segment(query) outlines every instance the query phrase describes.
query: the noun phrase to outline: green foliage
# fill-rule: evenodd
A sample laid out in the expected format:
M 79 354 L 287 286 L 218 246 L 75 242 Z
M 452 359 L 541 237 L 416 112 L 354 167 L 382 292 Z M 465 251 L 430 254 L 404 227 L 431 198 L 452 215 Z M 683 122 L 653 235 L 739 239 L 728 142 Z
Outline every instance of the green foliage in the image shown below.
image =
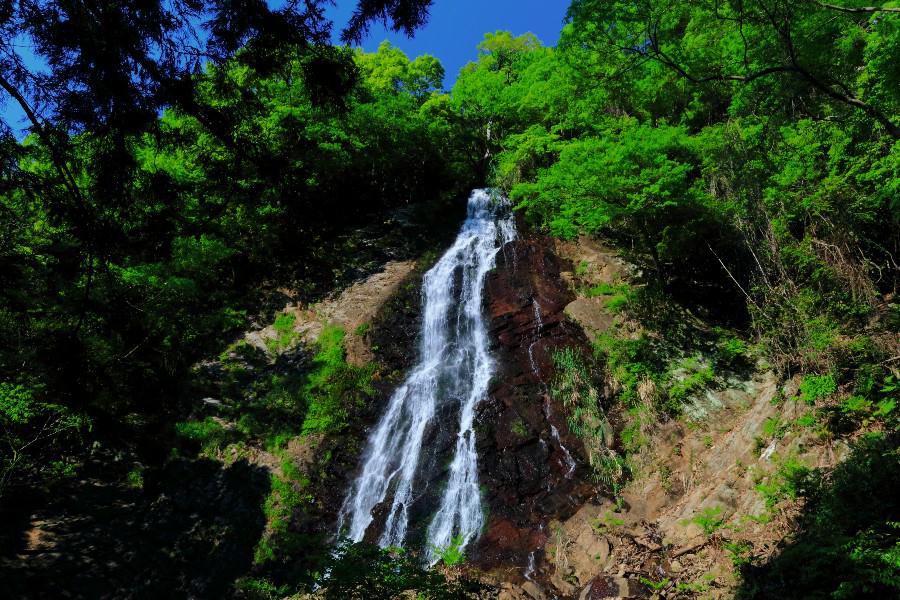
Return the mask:
M 896 292 L 897 183 L 900 166 L 897 77 L 885 60 L 899 49 L 898 15 L 894 12 L 844 10 L 822 3 L 808 7 L 788 2 L 697 5 L 685 2 L 576 0 L 557 48 L 550 51 L 528 38 L 499 33 L 487 37 L 478 60 L 465 69 L 453 91 L 454 99 L 484 128 L 490 123 L 495 182 L 509 192 L 530 221 L 565 239 L 586 233 L 602 236 L 644 269 L 643 279 L 677 301 L 742 328 L 747 324 L 770 363 L 781 369 L 839 373 L 894 356 L 888 343 L 860 353 L 854 339 L 876 314 L 877 296 Z M 717 365 L 734 371 L 747 366 L 747 346 L 741 339 L 723 339 Z M 874 329 L 889 335 L 893 311 L 882 311 Z M 622 297 L 612 301 L 617 311 L 627 307 Z
M 511 424 L 511 431 L 516 435 L 521 438 L 527 438 L 529 433 L 528 429 L 525 423 L 522 419 L 518 418 Z
M 655 339 L 643 334 L 634 339 L 617 337 L 611 333 L 599 337 L 595 343 L 595 350 L 599 358 L 605 359 L 606 368 L 616 380 L 621 388 L 620 399 L 627 406 L 633 406 L 638 400 L 638 384 L 644 380 L 656 381 L 661 378 L 664 368 L 665 360 Z
M 666 588 L 670 583 L 670 578 L 664 578 L 658 581 L 651 580 L 640 575 L 639 581 L 645 585 L 646 585 L 652 590 L 656 591 L 660 591 Z
M 837 385 L 832 375 L 828 374 L 826 375 L 805 375 L 800 385 L 800 399 L 808 404 L 813 405 L 819 400 L 829 397 L 837 391 Z
M 739 598 L 766 598 L 776 594 L 784 598 L 851 598 L 872 599 L 894 597 L 900 592 L 900 562 L 898 556 L 897 496 L 893 491 L 900 473 L 900 457 L 897 432 L 867 434 L 853 444 L 851 455 L 830 473 L 815 472 L 806 477 L 806 485 L 799 490 L 807 501 L 802 518 L 800 534 L 766 564 L 744 569 L 746 582 Z
M 458 566 L 464 563 L 466 559 L 463 547 L 465 542 L 464 535 L 458 535 L 451 538 L 450 543 L 445 547 L 432 546 L 432 549 L 443 564 L 449 567 L 453 567 Z
M 598 535 L 604 535 L 610 532 L 616 533 L 614 532 L 625 524 L 624 520 L 616 516 L 612 510 L 608 509 L 595 521 L 590 524 Z
M 313 369 L 309 375 L 303 390 L 308 406 L 302 427 L 303 434 L 318 433 L 334 433 L 348 426 L 348 416 L 352 408 L 359 405 L 375 392 L 370 384 L 374 366 L 356 367 L 346 362 L 343 342 L 345 334 L 341 328 L 329 325 L 324 328 L 318 340 L 318 351 L 313 360 Z
M 212 417 L 207 417 L 202 420 L 185 421 L 176 423 L 175 428 L 176 438 L 185 444 L 201 451 L 205 454 L 214 456 L 235 438 L 235 433 L 227 429 Z
M 310 503 L 313 499 L 311 495 L 302 491 L 301 485 L 273 474 L 271 478 L 271 491 L 264 504 L 264 512 L 267 523 L 267 534 L 260 539 L 254 552 L 254 561 L 259 564 L 285 559 L 293 555 L 297 555 L 301 547 L 306 541 L 304 536 L 293 531 L 290 527 L 294 513 L 306 503 Z
M 783 458 L 774 453 L 772 459 L 776 466 L 775 470 L 756 485 L 756 489 L 762 496 L 767 507 L 770 511 L 783 501 L 789 499 L 797 499 L 811 483 L 811 472 L 809 468 L 792 455 Z
M 735 568 L 739 569 L 750 563 L 752 559 L 751 554 L 753 547 L 752 543 L 746 540 L 737 540 L 724 543 L 724 547 L 727 552 L 732 563 Z
M 626 295 L 631 289 L 629 285 L 624 283 L 614 284 L 603 282 L 586 290 L 584 293 L 589 298 L 601 296 L 611 296 Z
M 713 382 L 715 374 L 711 366 L 695 356 L 684 359 L 676 363 L 669 373 L 667 378 L 671 382 L 668 389 L 668 401 L 665 406 L 666 413 L 675 415 L 680 414 L 681 408 L 689 396 L 693 395 L 706 388 Z
M 320 582 L 324 596 L 328 600 L 375 598 L 395 598 L 411 592 L 417 597 L 439 600 L 474 598 L 483 590 L 483 586 L 462 577 L 451 582 L 438 571 L 425 569 L 417 558 L 400 548 L 383 548 L 363 543 L 353 544 L 345 542 L 339 545 L 323 566 Z
M 273 327 L 276 336 L 266 340 L 266 346 L 269 353 L 276 354 L 288 348 L 296 342 L 297 334 L 294 329 L 296 318 L 294 314 L 290 313 L 282 313 L 276 317 Z
M 724 337 L 724 338 L 718 342 L 717 347 L 718 352 L 717 357 L 717 363 L 723 367 L 733 369 L 739 367 L 742 362 L 746 360 L 750 352 L 747 344 L 742 340 L 736 337 Z
M 789 424 L 782 423 L 778 416 L 768 417 L 763 423 L 762 430 L 763 435 L 767 440 L 776 439 L 781 439 L 789 428 Z
M 126 483 L 131 487 L 140 489 L 143 488 L 144 482 L 144 469 L 142 465 L 137 465 L 126 474 Z
M 898 418 L 896 377 L 883 369 L 881 365 L 870 365 L 858 370 L 853 394 L 842 397 L 838 403 L 825 406 L 817 411 L 825 431 L 834 434 L 845 434 L 863 427 L 881 426 L 888 430 L 896 428 Z
M 704 593 L 710 591 L 712 582 L 714 582 L 716 578 L 715 574 L 711 573 L 707 573 L 697 580 L 692 582 L 680 582 L 676 584 L 675 589 L 677 592 L 692 593 Z
M 684 524 L 691 523 L 699 525 L 705 535 L 711 535 L 721 528 L 725 520 L 722 516 L 723 506 L 711 506 L 703 509 L 696 515 L 689 520 L 683 522 Z
M 625 463 L 613 448 L 613 431 L 604 411 L 588 365 L 582 355 L 574 348 L 566 347 L 555 351 L 552 355 L 556 372 L 550 388 L 551 395 L 565 406 L 568 412 L 567 423 L 571 432 L 584 440 L 593 476 L 597 481 L 610 488 L 615 488 L 623 479 L 626 473 Z
M 60 448 L 77 442 L 81 433 L 89 428 L 90 420 L 61 405 L 44 401 L 44 390 L 39 386 L 29 386 L 0 381 L 0 429 L 4 442 L 4 450 L 0 456 L 0 497 L 13 478 L 21 471 L 27 469 L 42 472 L 51 478 L 57 478 L 70 472 L 75 467 L 57 458 Z
M 250 577 L 244 577 L 235 582 L 235 587 L 244 596 L 253 600 L 273 600 L 283 598 L 290 595 L 290 587 L 286 585 L 278 586 L 266 579 Z
M 293 6 L 273 18 L 284 24 L 260 48 L 237 49 L 272 22 L 264 19 L 229 41 L 229 50 L 169 82 L 149 81 L 182 61 L 138 75 L 118 63 L 120 56 L 144 57 L 152 64 L 161 56 L 183 56 L 166 44 L 170 25 L 197 21 L 178 17 L 149 37 L 106 38 L 100 46 L 87 41 L 97 27 L 76 28 L 81 40 L 116 57 L 111 78 L 127 87 L 140 80 L 145 86 L 115 98 L 92 98 L 94 79 L 67 89 L 67 78 L 80 71 L 67 71 L 54 81 L 75 95 L 80 117 L 92 116 L 83 128 L 67 120 L 57 131 L 52 109 L 45 114 L 50 120 L 19 144 L 8 135 L 1 144 L 4 186 L 0 194 L 0 333 L 7 342 L 0 349 L 0 381 L 20 381 L 54 406 L 97 417 L 91 436 L 135 439 L 185 416 L 183 400 L 193 368 L 270 305 L 275 288 L 292 286 L 306 303 L 373 268 L 389 245 L 402 256 L 421 243 L 420 223 L 446 215 L 419 216 L 423 203 L 435 207 L 471 186 L 476 169 L 469 152 L 471 142 L 449 97 L 441 92 L 443 69 L 434 57 L 411 59 L 387 44 L 372 54 L 299 42 L 312 30 L 286 40 L 282 37 L 313 13 L 282 22 Z M 280 315 L 268 348 L 274 355 L 297 343 L 289 315 Z M 233 419 L 239 429 L 258 435 L 267 419 L 259 409 Z M 159 55 L 147 56 L 143 46 L 121 56 L 115 49 L 134 40 L 150 40 Z M 310 431 L 340 427 L 328 414 L 311 416 Z M 234 388 L 245 382 L 243 360 L 231 361 Z M 59 452 L 85 450 L 70 436 L 56 444 Z M 316 414 L 323 398 L 334 394 L 318 386 L 311 393 Z M 115 104 L 116 122 L 92 120 Z M 265 405 L 263 390 L 250 390 L 249 404 Z M 306 398 L 302 397 L 291 415 L 302 422 Z M 215 39 L 233 24 L 223 22 L 204 39 Z M 404 227 L 398 227 L 394 209 L 404 207 Z M 152 88 L 152 103 L 133 106 Z M 81 52 L 61 53 L 64 63 Z M 362 240 L 382 239 L 376 247 Z M 284 408 L 284 397 L 270 402 Z

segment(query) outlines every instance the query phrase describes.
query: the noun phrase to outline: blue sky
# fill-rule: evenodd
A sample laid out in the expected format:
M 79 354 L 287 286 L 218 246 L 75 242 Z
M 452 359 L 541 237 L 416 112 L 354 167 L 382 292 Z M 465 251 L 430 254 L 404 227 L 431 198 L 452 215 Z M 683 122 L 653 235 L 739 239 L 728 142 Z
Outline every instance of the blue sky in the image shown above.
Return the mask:
M 468 62 L 477 58 L 476 46 L 483 38 L 484 33 L 505 29 L 516 35 L 532 31 L 546 46 L 554 46 L 557 42 L 569 0 L 435 0 L 431 10 L 428 24 L 417 31 L 412 39 L 386 30 L 379 24 L 372 27 L 362 46 L 367 51 L 375 51 L 382 40 L 386 39 L 401 49 L 412 58 L 422 54 L 432 54 L 441 61 L 446 71 L 445 87 L 450 88 L 455 81 L 459 70 Z M 335 41 L 350 15 L 355 4 L 352 0 L 336 0 L 338 5 L 327 12 L 334 21 Z

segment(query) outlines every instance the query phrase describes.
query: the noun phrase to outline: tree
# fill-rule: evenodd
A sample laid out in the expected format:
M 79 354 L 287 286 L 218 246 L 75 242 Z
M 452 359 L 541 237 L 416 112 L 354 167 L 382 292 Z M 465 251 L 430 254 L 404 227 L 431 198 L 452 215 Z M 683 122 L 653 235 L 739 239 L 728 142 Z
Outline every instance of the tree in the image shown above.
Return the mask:
M 705 1 L 698 3 L 676 3 L 645 0 L 638 2 L 608 2 L 597 0 L 575 0 L 568 12 L 581 42 L 602 51 L 617 53 L 635 64 L 648 59 L 657 62 L 692 84 L 701 85 L 732 84 L 753 86 L 757 93 L 776 91 L 780 96 L 797 98 L 801 94 L 820 94 L 834 102 L 860 111 L 879 124 L 895 139 L 900 138 L 900 127 L 892 117 L 900 107 L 900 86 L 894 85 L 892 92 L 880 85 L 884 80 L 898 82 L 897 66 L 887 62 L 887 56 L 895 45 L 900 18 L 897 9 L 877 7 L 842 7 L 817 1 L 751 0 L 736 2 Z

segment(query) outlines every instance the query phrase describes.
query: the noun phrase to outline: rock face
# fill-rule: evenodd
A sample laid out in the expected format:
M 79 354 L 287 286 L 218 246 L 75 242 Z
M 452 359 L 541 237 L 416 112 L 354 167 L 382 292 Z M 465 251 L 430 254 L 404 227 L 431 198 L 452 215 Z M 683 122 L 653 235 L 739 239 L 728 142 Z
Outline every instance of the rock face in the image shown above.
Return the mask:
M 484 499 L 489 510 L 488 523 L 477 552 L 477 561 L 484 567 L 517 564 L 527 573 L 529 554 L 541 552 L 548 538 L 547 522 L 572 515 L 595 490 L 581 478 L 585 474 L 583 444 L 569 432 L 563 407 L 549 393 L 554 375 L 553 350 L 565 346 L 587 347 L 587 341 L 581 330 L 567 322 L 562 311 L 574 298 L 559 273 L 567 267 L 553 251 L 549 240 L 538 235 L 527 235 L 505 247 L 486 283 L 485 295 L 496 370 L 488 399 L 479 405 L 477 423 L 480 480 L 485 492 Z

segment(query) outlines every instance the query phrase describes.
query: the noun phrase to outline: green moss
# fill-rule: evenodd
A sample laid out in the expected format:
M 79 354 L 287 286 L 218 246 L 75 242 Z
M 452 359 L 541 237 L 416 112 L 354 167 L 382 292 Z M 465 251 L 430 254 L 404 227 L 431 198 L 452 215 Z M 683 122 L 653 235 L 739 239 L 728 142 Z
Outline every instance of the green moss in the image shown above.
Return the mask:
M 511 431 L 516 435 L 521 438 L 528 438 L 528 429 L 525 423 L 521 418 L 517 418 L 511 425 Z

